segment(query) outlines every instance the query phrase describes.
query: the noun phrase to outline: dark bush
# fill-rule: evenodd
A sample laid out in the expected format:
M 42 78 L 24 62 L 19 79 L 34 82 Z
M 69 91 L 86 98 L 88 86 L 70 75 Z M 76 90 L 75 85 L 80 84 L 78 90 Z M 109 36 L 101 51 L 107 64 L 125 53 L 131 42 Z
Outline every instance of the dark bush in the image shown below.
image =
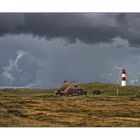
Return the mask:
M 93 93 L 95 95 L 100 95 L 101 93 L 101 91 L 99 90 L 93 90 L 92 94 Z

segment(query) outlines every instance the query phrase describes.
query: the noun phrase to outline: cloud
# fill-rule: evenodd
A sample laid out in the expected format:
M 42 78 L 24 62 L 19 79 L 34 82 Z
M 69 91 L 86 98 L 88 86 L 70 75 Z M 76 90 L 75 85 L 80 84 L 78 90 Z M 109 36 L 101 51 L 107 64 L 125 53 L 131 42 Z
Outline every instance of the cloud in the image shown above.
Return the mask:
M 90 43 L 107 42 L 114 38 L 114 39 L 118 39 L 121 38 L 128 41 L 125 45 L 129 42 L 136 45 L 132 45 L 133 48 L 133 46 L 137 46 L 140 42 L 139 37 L 140 39 L 140 26 L 139 28 L 140 20 L 140 14 L 138 13 L 132 13 L 134 14 L 126 13 L 23 13 L 15 13 L 8 14 L 6 13 L 4 14 L 0 14 L 0 35 L 2 36 L 6 34 L 32 34 L 33 36 L 44 37 L 47 39 L 58 38 L 64 38 L 69 42 L 75 42 L 77 39 L 86 43 Z M 115 37 L 119 37 L 120 38 L 115 38 Z
M 25 55 L 26 55 L 26 52 L 22 50 L 20 50 L 17 52 L 17 56 L 15 60 L 9 59 L 9 64 L 8 65 L 3 67 L 3 72 L 0 74 L 3 76 L 7 78 L 9 78 L 7 79 L 11 81 L 9 82 L 14 82 L 12 81 L 16 80 L 16 77 L 14 77 L 13 72 L 17 71 L 15 72 L 17 73 L 21 73 L 22 71 L 22 69 L 20 69 L 18 63 L 21 58 Z
M 120 48 L 125 47 L 126 48 L 130 47 L 128 40 L 124 39 L 120 37 L 115 37 L 112 39 L 111 40 L 110 44 L 111 42 L 111 46 L 117 47 Z
M 19 60 L 22 56 L 26 55 L 26 52 L 22 50 L 20 50 L 17 52 L 17 56 L 15 61 L 14 62 L 15 66 L 18 66 L 18 62 Z
M 0 38 L 0 42 L 2 47 L 0 53 L 0 62 L 1 68 L 0 66 L 0 71 L 4 72 L 2 68 L 5 67 L 7 68 L 12 67 L 8 72 L 14 79 L 13 81 L 9 79 L 5 76 L 0 75 L 0 86 L 17 86 L 40 87 L 55 87 L 60 85 L 63 80 L 75 80 L 79 82 L 90 82 L 94 81 L 109 82 L 119 82 L 121 77 L 119 71 L 114 69 L 115 66 L 121 66 L 125 67 L 127 72 L 131 71 L 134 72 L 134 69 L 138 74 L 140 63 L 139 59 L 138 54 L 133 53 L 133 50 L 140 51 L 138 48 L 127 47 L 127 40 L 121 38 L 113 39 L 108 42 L 103 43 L 103 42 L 91 44 L 87 44 L 80 41 L 72 44 L 68 44 L 68 46 L 65 46 L 65 41 L 62 39 L 57 39 L 47 40 L 44 38 L 39 39 L 30 35 L 10 35 Z M 122 47 L 118 48 L 121 44 Z M 137 63 L 132 63 L 135 61 Z M 132 77 L 131 79 L 136 79 Z M 112 73 L 112 76 L 109 74 Z M 136 69 L 133 68 L 136 67 Z
M 131 80 L 130 83 L 133 84 L 137 83 L 138 82 L 137 78 L 136 80 Z
M 75 80 L 79 82 L 90 82 L 94 81 L 109 82 L 115 82 L 120 83 L 121 77 L 120 72 L 113 67 L 117 66 L 121 66 L 125 68 L 127 73 L 131 72 L 133 74 L 126 76 L 129 82 L 135 79 L 139 80 L 133 84 L 140 84 L 140 79 L 138 75 L 134 77 L 134 73 L 139 73 L 140 65 L 140 59 L 139 55 L 140 51 L 139 46 L 139 40 L 140 36 L 139 29 L 139 14 L 115 14 L 75 13 L 46 13 L 24 14 L 0 14 L 0 43 L 1 47 L 0 52 L 0 86 L 17 86 L 40 87 L 54 87 L 59 86 L 63 80 Z

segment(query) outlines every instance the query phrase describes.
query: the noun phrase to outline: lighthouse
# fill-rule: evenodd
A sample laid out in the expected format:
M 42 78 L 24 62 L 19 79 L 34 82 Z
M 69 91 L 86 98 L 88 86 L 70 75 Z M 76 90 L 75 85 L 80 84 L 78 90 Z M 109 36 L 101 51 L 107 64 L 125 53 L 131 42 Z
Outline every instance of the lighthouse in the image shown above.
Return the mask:
M 122 69 L 121 76 L 122 80 L 121 81 L 121 85 L 122 87 L 126 86 L 126 73 L 125 69 Z

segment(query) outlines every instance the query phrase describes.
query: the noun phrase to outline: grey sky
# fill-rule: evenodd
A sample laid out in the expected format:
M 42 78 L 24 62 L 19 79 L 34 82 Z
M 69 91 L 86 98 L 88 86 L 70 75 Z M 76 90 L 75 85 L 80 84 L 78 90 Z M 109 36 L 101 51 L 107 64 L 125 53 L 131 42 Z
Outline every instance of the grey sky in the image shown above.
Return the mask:
M 139 40 L 140 36 L 140 14 L 126 14 L 118 13 L 114 14 L 92 13 L 56 13 L 50 14 L 46 13 L 38 14 L 21 14 L 7 14 L 1 13 L 0 16 L 0 86 L 10 86 L 45 87 L 55 87 L 60 85 L 63 80 L 75 80 L 79 82 L 90 82 L 94 81 L 120 83 L 120 72 L 114 67 L 118 66 L 125 67 L 127 71 L 128 84 L 140 84 L 140 46 L 139 48 L 140 42 Z

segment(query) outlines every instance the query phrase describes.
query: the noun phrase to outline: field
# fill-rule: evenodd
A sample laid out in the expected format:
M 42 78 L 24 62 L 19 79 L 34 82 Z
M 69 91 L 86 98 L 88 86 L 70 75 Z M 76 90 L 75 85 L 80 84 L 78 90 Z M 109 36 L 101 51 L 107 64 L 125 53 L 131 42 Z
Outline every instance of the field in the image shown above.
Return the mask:
M 74 127 L 89 127 L 98 126 L 106 127 L 104 126 L 116 127 L 127 126 L 131 127 L 135 126 L 140 127 L 140 86 L 129 86 L 122 88 L 118 85 L 113 84 L 93 83 L 88 83 L 86 84 L 81 84 L 82 88 L 87 91 L 87 95 L 80 96 L 64 97 L 56 97 L 54 93 L 54 89 L 0 89 L 0 126 L 3 127 L 9 126 L 10 127 L 31 127 L 35 126 L 42 127 L 61 127 L 65 126 Z M 93 89 L 100 89 L 102 94 L 103 95 L 92 95 Z M 119 92 L 115 92 L 118 88 Z

